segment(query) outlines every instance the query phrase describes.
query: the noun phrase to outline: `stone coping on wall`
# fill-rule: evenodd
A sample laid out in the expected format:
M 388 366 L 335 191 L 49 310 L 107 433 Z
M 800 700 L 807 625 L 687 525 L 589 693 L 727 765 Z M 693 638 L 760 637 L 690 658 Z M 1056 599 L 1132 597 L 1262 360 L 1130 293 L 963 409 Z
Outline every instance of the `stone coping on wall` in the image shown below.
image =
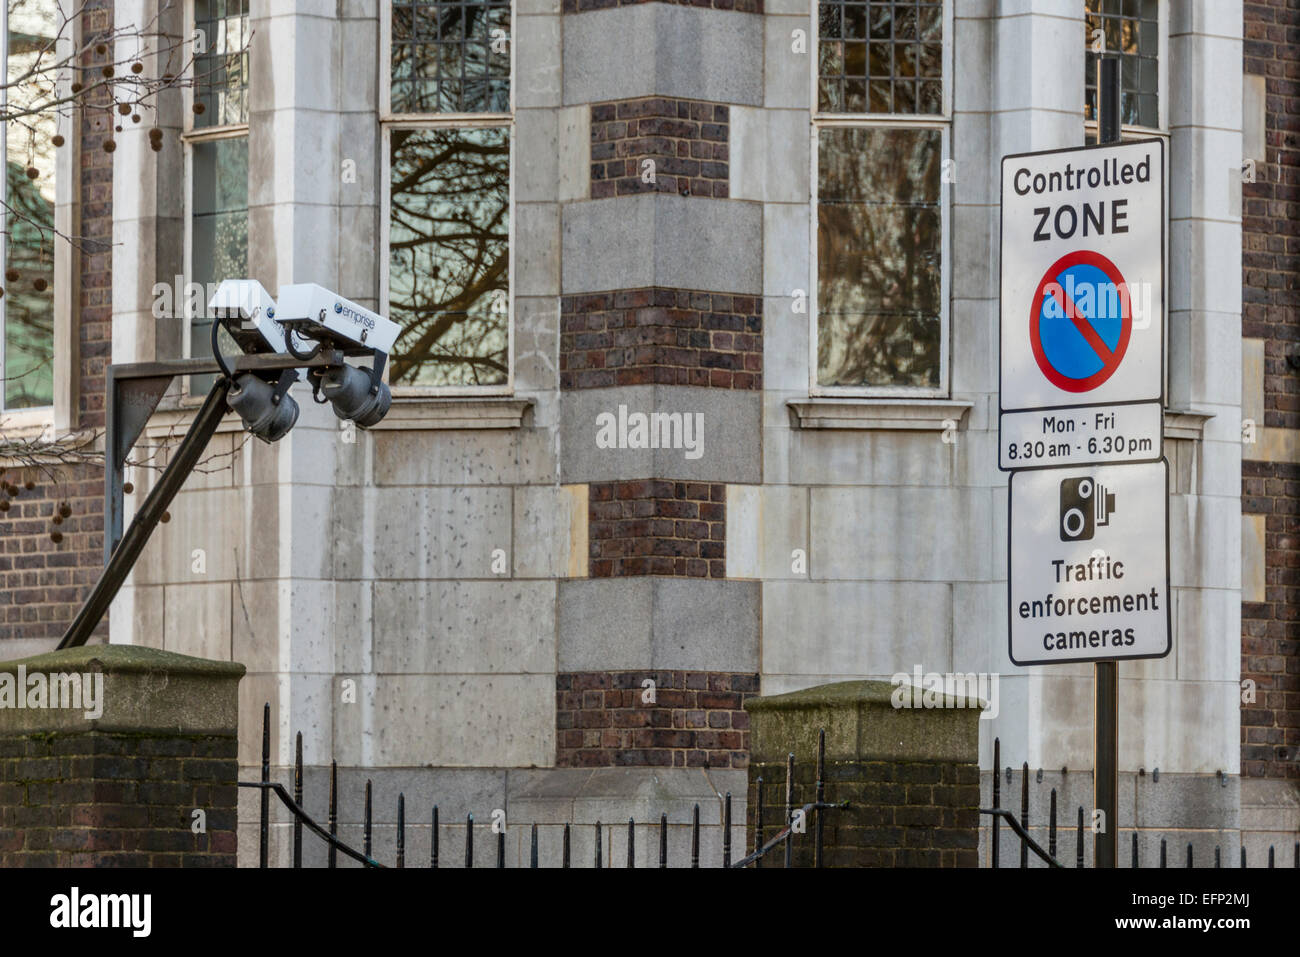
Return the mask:
M 781 763 L 792 749 L 804 761 L 816 758 L 819 729 L 826 731 L 826 756 L 829 761 L 887 760 L 977 762 L 981 703 L 939 693 L 932 708 L 894 707 L 897 687 L 892 681 L 860 680 L 829 684 L 780 695 L 747 699 L 743 706 L 751 715 L 750 763 Z
M 233 688 L 246 672 L 243 664 L 205 659 L 147 647 L 109 644 L 63 649 L 32 657 L 0 663 L 0 734 L 91 731 L 183 733 L 189 735 L 233 735 L 237 726 L 237 694 Z M 89 711 L 83 698 L 77 707 L 51 707 L 50 676 L 80 676 L 103 674 L 102 699 Z M 30 691 L 36 675 L 44 675 L 47 688 L 46 707 L 17 707 L 17 691 Z M 23 676 L 27 689 L 18 688 L 18 677 Z

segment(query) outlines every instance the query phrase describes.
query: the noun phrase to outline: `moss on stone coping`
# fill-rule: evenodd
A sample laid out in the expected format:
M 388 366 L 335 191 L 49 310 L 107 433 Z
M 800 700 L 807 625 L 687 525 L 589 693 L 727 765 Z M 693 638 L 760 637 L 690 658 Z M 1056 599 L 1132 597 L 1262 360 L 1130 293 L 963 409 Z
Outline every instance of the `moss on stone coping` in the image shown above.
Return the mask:
M 62 649 L 27 658 L 0 662 L 0 673 L 17 673 L 18 666 L 24 666 L 28 672 L 45 671 L 69 671 L 82 672 L 96 670 L 92 666 L 97 663 L 104 674 L 151 674 L 163 671 L 173 675 L 188 675 L 238 679 L 245 674 L 246 668 L 242 663 L 210 660 L 143 646 L 115 644 L 104 644 Z
M 825 730 L 827 760 L 834 761 L 876 760 L 977 763 L 981 708 L 975 703 L 966 704 L 954 696 L 944 696 L 940 707 L 894 707 L 893 697 L 896 687 L 891 681 L 861 680 L 832 683 L 785 694 L 746 700 L 743 707 L 751 714 L 750 769 L 762 764 L 783 762 L 791 751 L 802 761 L 815 760 L 819 731 Z
M 853 680 L 817 686 L 779 695 L 750 698 L 742 706 L 748 711 L 764 711 L 803 710 L 814 708 L 860 707 L 878 705 L 893 708 L 893 694 L 897 686 L 892 681 L 876 680 Z M 962 699 L 952 695 L 941 694 L 944 709 L 982 709 L 985 702 Z M 925 692 L 932 695 L 938 692 Z
M 110 644 L 65 649 L 0 664 L 0 675 L 15 675 L 23 667 L 30 683 L 34 675 L 97 675 L 96 708 L 80 695 L 80 684 L 70 687 L 76 707 L 52 701 L 39 707 L 0 706 L 0 734 L 96 731 L 119 733 L 155 732 L 179 735 L 234 735 L 238 724 L 238 686 L 246 670 L 244 664 L 199 658 L 148 647 Z

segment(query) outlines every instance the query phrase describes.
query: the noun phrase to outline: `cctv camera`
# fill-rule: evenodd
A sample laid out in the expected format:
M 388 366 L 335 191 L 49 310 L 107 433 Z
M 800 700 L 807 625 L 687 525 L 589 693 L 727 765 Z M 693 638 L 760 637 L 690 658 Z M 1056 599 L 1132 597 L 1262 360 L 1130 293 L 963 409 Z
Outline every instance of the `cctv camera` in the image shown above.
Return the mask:
M 209 312 L 228 332 L 242 351 L 249 354 L 273 352 L 286 353 L 284 331 L 276 320 L 276 302 L 258 281 L 247 279 L 228 279 L 221 282 L 208 304 Z
M 332 403 L 336 416 L 341 419 L 352 420 L 361 428 L 370 428 L 379 422 L 388 412 L 392 401 L 391 392 L 387 384 L 376 380 L 372 371 L 348 365 L 322 370 L 318 380 L 321 393 Z
M 314 283 L 285 285 L 276 302 L 256 280 L 224 280 L 208 305 L 220 326 L 227 329 L 244 353 L 279 353 L 313 365 L 307 376 L 317 402 L 332 402 L 336 415 L 366 428 L 376 425 L 389 411 L 392 393 L 382 379 L 387 356 L 401 331 L 397 324 Z M 235 375 L 217 350 L 215 323 L 212 347 L 220 368 L 234 383 L 227 400 L 251 432 L 268 442 L 275 442 L 293 428 L 299 409 L 287 390 L 298 377 L 296 369 L 282 369 L 274 377 L 265 372 Z M 327 367 L 313 361 L 326 345 L 348 356 L 370 356 L 373 360 L 369 368 L 346 365 L 336 358 Z
M 284 437 L 296 423 L 299 413 L 299 406 L 292 397 L 283 393 L 289 383 L 281 385 L 268 382 L 252 373 L 242 373 L 235 378 L 227 397 L 228 406 L 240 416 L 249 432 L 268 444 L 275 442 Z M 295 380 L 296 373 L 290 372 Z
M 330 343 L 353 355 L 360 349 L 362 354 L 379 353 L 388 355 L 401 331 L 397 324 L 314 283 L 283 285 L 279 291 L 277 319 L 286 327 L 316 341 Z

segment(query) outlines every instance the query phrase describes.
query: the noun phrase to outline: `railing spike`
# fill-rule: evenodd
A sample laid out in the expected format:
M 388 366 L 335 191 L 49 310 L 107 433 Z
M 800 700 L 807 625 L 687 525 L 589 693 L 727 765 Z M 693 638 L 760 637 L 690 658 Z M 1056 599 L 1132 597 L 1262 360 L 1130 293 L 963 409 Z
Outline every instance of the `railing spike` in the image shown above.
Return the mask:
M 440 834 L 439 819 L 439 809 L 438 805 L 434 804 L 431 813 L 431 825 L 432 829 L 431 836 L 430 861 L 430 867 L 434 869 L 439 867 Z
M 337 826 L 338 822 L 337 807 L 337 760 L 331 760 L 331 766 L 329 796 L 328 825 L 331 837 L 337 838 Z M 337 865 L 337 849 L 331 841 L 328 856 L 328 867 L 334 869 Z
M 296 735 L 295 752 L 294 793 L 294 801 L 300 808 L 303 803 L 303 763 L 302 734 L 299 730 Z M 302 822 L 295 814 L 293 824 L 293 868 L 302 868 Z
M 372 834 L 373 830 L 372 809 L 372 781 L 367 779 L 365 788 L 364 801 L 363 840 L 364 853 L 367 858 L 372 857 Z
M 405 852 L 405 824 L 404 793 L 399 792 L 398 798 L 397 811 L 396 854 L 396 865 L 399 869 L 404 868 Z
M 1000 809 L 1000 739 L 995 736 L 992 779 L 992 806 L 995 811 Z M 1000 836 L 999 832 L 1000 816 L 996 813 L 992 816 L 990 842 L 992 869 L 1000 868 Z
M 723 845 L 723 867 L 728 870 L 731 866 L 731 841 L 732 819 L 732 800 L 731 791 L 725 793 L 724 804 Z
M 269 844 L 269 792 L 267 786 L 270 780 L 270 705 L 268 701 L 264 705 L 263 722 L 261 776 L 262 787 L 260 802 L 260 826 L 259 867 L 264 869 L 268 867 Z
M 700 834 L 700 825 L 699 804 L 695 803 L 693 811 L 692 826 L 691 855 L 691 868 L 699 868 Z

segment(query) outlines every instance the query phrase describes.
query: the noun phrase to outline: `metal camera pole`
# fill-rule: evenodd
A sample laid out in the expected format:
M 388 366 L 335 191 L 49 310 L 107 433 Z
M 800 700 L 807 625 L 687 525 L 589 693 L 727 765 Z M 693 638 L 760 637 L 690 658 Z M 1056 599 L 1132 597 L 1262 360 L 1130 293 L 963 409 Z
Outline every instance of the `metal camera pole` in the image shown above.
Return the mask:
M 1099 868 L 1116 868 L 1118 860 L 1118 687 L 1117 661 L 1094 662 L 1094 808 L 1102 812 L 1101 831 L 1094 831 L 1094 867 Z M 1116 54 L 1103 54 L 1098 57 L 1098 144 L 1121 142 L 1119 73 L 1120 61 Z
M 226 399 L 232 383 L 227 370 L 212 359 L 180 359 L 108 366 L 106 377 L 104 569 L 57 648 L 77 647 L 85 644 L 102 619 L 171 502 L 193 470 L 225 415 L 230 412 Z M 124 532 L 124 480 L 128 454 L 175 376 L 220 373 L 181 442 L 174 448 L 169 462 Z M 330 368 L 344 364 L 343 353 L 327 348 L 306 361 L 282 354 L 239 356 L 233 363 L 234 373 L 256 370 L 271 374 L 294 368 Z

